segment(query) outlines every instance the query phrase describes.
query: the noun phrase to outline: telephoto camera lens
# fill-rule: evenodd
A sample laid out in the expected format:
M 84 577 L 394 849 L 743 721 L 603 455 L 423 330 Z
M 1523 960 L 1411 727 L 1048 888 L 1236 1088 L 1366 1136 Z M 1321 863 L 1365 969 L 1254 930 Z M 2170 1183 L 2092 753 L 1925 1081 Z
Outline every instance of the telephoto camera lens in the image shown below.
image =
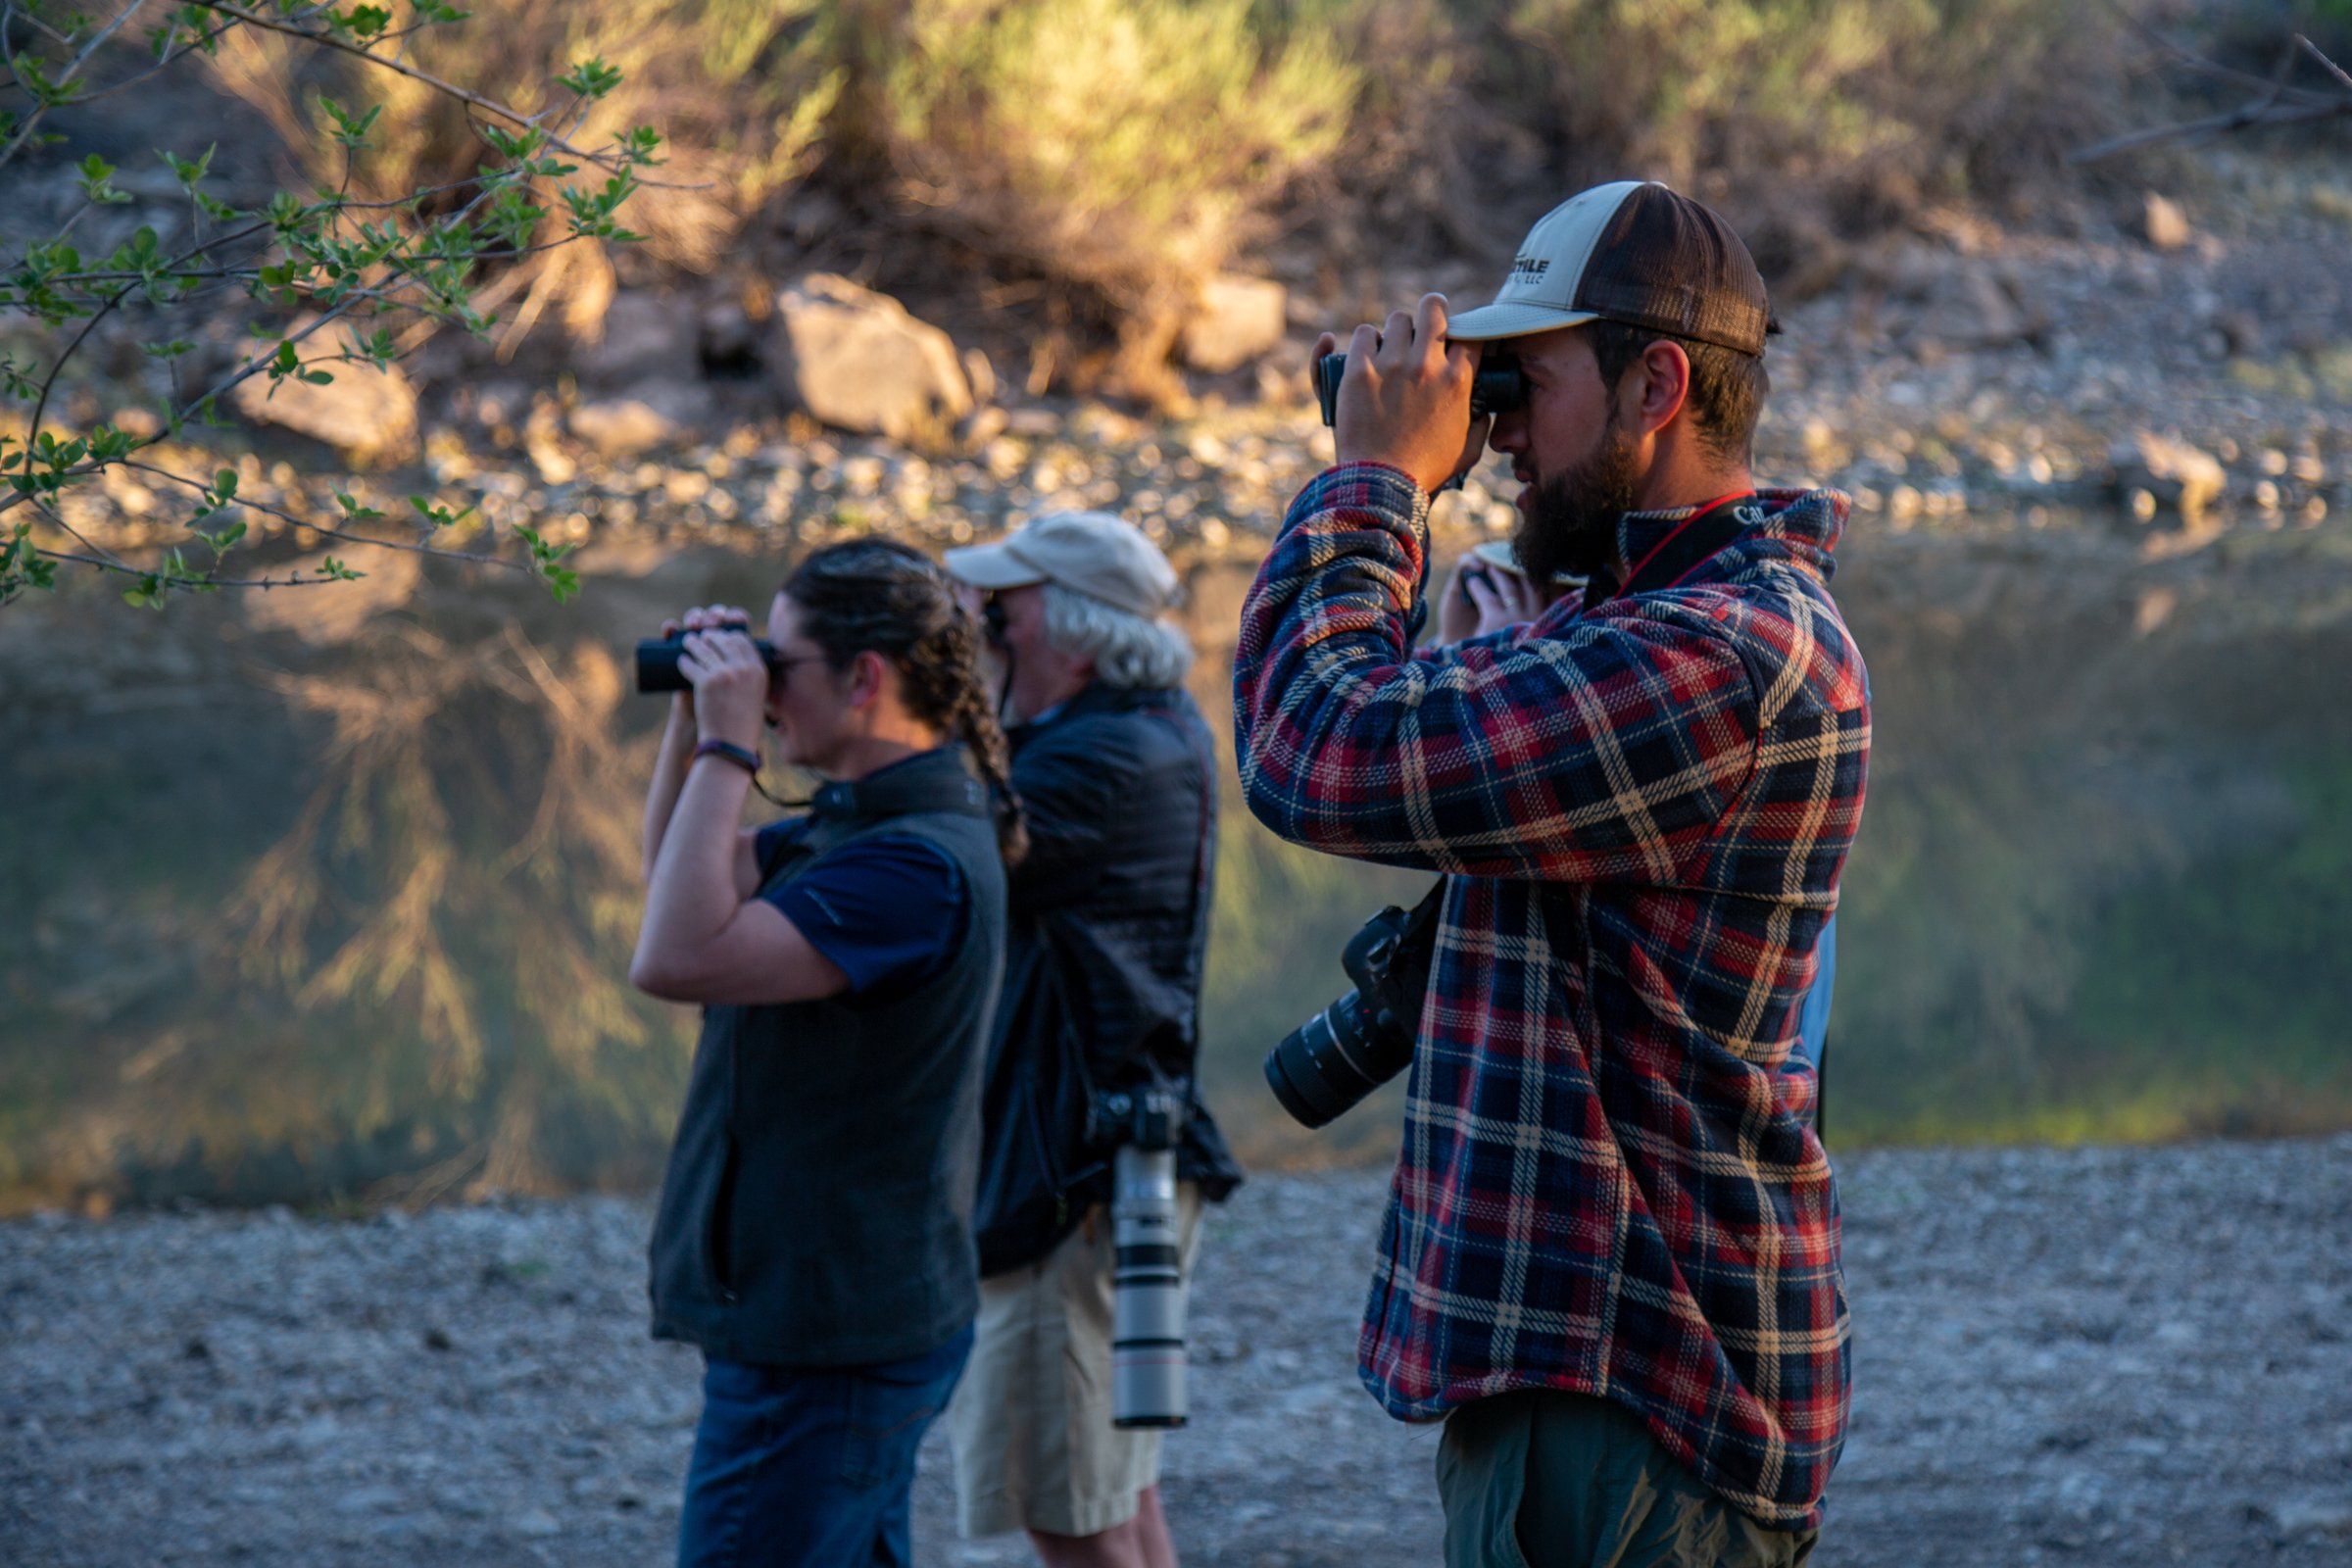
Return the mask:
M 1406 1067 L 1413 1058 L 1413 1037 L 1421 1020 L 1421 992 L 1430 975 L 1430 938 L 1439 888 L 1408 910 L 1389 906 L 1349 938 L 1340 960 L 1355 988 L 1282 1037 L 1282 1044 L 1265 1054 L 1265 1084 L 1301 1126 L 1323 1126 Z
M 1325 1126 L 1403 1070 L 1412 1059 L 1422 1004 L 1433 958 L 1438 910 L 1446 885 L 1441 881 L 1409 911 L 1392 906 L 1379 911 L 1352 936 L 1343 953 L 1342 965 L 1354 987 L 1283 1039 L 1266 1056 L 1263 1071 L 1270 1089 L 1288 1113 L 1309 1129 Z
M 1182 1276 L 1177 1205 L 1176 1159 L 1174 1148 L 1145 1148 L 1129 1143 L 1115 1150 L 1111 1213 L 1114 1246 L 1112 1363 L 1112 1418 L 1119 1428 L 1177 1428 L 1187 1423 L 1185 1316 L 1186 1293 Z
M 1382 1032 L 1378 1012 L 1351 989 L 1283 1039 L 1265 1058 L 1264 1072 L 1269 1087 L 1285 1110 L 1306 1128 L 1320 1129 L 1347 1111 L 1409 1065 L 1414 1044 L 1410 1033 Z

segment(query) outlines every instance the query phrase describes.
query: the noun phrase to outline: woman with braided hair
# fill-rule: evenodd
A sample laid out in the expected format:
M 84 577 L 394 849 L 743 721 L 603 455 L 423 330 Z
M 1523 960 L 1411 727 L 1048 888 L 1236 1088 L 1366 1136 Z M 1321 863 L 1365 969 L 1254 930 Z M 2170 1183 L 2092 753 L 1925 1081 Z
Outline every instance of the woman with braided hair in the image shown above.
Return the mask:
M 979 1141 L 978 1079 L 1004 961 L 1006 858 L 1019 858 L 1024 831 L 977 663 L 980 631 L 938 567 L 901 545 L 856 540 L 810 553 L 776 594 L 766 621 L 773 657 L 763 663 L 741 612 L 715 606 L 686 612 L 681 668 L 692 685 L 673 707 L 645 813 L 649 897 L 630 978 L 652 995 L 704 1004 L 702 1030 L 651 1241 L 653 1334 L 698 1345 L 706 1354 L 705 1403 L 687 1478 L 679 1563 L 907 1564 L 908 1495 L 919 1439 L 946 1404 L 971 1347 L 978 1286 L 972 1216 Z M 741 826 L 764 722 L 778 759 L 823 779 L 805 812 L 757 830 Z

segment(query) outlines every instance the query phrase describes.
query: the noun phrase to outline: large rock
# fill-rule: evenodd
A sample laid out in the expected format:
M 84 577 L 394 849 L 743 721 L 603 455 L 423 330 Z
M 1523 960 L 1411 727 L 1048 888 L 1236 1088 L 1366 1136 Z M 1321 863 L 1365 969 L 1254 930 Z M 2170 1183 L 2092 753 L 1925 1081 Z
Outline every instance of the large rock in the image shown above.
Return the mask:
M 1178 351 L 1185 366 L 1216 374 L 1234 370 L 1274 350 L 1282 341 L 1288 324 L 1287 290 L 1277 281 L 1223 273 L 1207 282 L 1182 330 Z
M 661 382 L 639 388 L 637 396 L 590 401 L 572 410 L 568 422 L 573 436 L 610 462 L 631 459 L 658 448 L 686 441 L 694 430 L 708 421 L 713 409 L 710 392 L 698 383 Z
M 398 460 L 415 454 L 418 442 L 416 389 L 397 366 L 381 369 L 367 364 L 344 363 L 318 367 L 334 378 L 318 385 L 291 377 L 275 382 L 259 373 L 236 385 L 229 397 L 239 415 L 255 422 L 278 426 L 326 444 L 362 463 Z M 304 340 L 300 347 L 306 358 L 332 352 L 348 344 L 346 330 L 337 322 Z
M 2039 339 L 2049 328 L 2048 313 L 2027 299 L 2023 282 L 2013 271 L 1968 258 L 1955 258 L 1921 249 L 1900 257 L 1884 271 L 1880 281 L 1890 309 L 1890 324 L 1897 339 L 1913 349 L 1929 342 L 1949 349 L 1995 349 Z
M 2115 445 L 2110 454 L 2117 495 L 2141 521 L 2151 520 L 2160 511 L 2176 515 L 2192 530 L 2202 531 L 2214 503 L 2221 497 L 2228 483 L 2227 471 L 2216 458 L 2184 442 L 2146 432 Z
M 811 274 L 780 293 L 770 332 L 769 369 L 783 402 L 840 429 L 903 439 L 917 430 L 963 416 L 972 407 L 971 391 L 953 341 L 941 330 L 912 317 L 898 301 L 831 274 Z

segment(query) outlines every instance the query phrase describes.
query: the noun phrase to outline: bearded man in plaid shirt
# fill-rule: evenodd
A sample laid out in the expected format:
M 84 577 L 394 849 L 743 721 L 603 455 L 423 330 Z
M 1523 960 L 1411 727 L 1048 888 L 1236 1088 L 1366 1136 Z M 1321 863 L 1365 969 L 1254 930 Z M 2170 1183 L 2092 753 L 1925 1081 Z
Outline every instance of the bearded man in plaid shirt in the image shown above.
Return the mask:
M 1811 1554 L 1846 1420 L 1849 1356 L 1836 1187 L 1810 1119 L 1817 1080 L 1791 1046 L 1861 808 L 1870 730 L 1865 668 L 1827 588 L 1848 503 L 1839 493 L 1757 490 L 1747 472 L 1770 310 L 1749 253 L 1719 217 L 1659 184 L 1629 181 L 1583 192 L 1536 225 L 1495 303 L 1451 319 L 1440 295 L 1354 333 L 1335 421 L 1338 463 L 1298 496 L 1244 609 L 1235 680 L 1238 750 L 1250 807 L 1281 836 L 1335 855 L 1445 872 L 1446 884 L 1410 1077 L 1405 1128 L 1358 1350 L 1363 1382 L 1401 1420 L 1446 1420 L 1437 1461 L 1450 1568 L 1561 1564 L 1788 1565 Z M 1415 654 L 1431 495 L 1480 457 L 1490 434 L 1467 412 L 1479 357 L 1516 360 L 1529 395 L 1491 429 L 1519 481 L 1516 556 L 1538 584 L 1574 572 L 1591 583 L 1526 624 Z

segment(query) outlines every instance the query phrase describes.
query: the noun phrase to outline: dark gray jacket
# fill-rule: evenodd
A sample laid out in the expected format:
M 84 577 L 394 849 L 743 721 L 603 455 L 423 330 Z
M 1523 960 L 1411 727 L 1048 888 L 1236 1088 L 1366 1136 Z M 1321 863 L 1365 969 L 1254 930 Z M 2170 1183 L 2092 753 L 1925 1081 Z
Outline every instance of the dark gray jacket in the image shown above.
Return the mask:
M 763 892 L 795 878 L 827 850 L 878 830 L 917 836 L 939 847 L 959 869 L 971 901 L 964 942 L 943 973 L 919 983 L 790 1005 L 709 1005 L 651 1239 L 654 1336 L 690 1342 L 724 1359 L 786 1365 L 846 1365 L 901 1359 L 938 1348 L 973 1319 L 978 1299 L 972 1210 L 979 1128 L 977 1092 L 988 1024 L 1002 974 L 1005 884 L 985 791 L 953 748 L 913 758 L 862 782 L 825 785 L 804 831 L 763 866 Z
M 1008 878 L 1010 917 L 1005 979 L 982 1095 L 985 1134 L 978 1214 L 982 1272 L 993 1275 L 1043 1257 L 1108 1190 L 1108 1151 L 1090 1135 L 1087 1108 L 1094 1092 L 1134 1086 L 1152 1070 L 1191 1092 L 1200 1049 L 1200 1002 L 1213 874 L 1217 778 L 1214 746 L 1194 703 L 1182 690 L 1118 690 L 1097 682 L 1041 722 L 1011 728 L 1012 780 L 1026 812 L 1031 852 Z M 1219 1200 L 1239 1184 L 1241 1173 L 1196 1091 L 1178 1171 Z

